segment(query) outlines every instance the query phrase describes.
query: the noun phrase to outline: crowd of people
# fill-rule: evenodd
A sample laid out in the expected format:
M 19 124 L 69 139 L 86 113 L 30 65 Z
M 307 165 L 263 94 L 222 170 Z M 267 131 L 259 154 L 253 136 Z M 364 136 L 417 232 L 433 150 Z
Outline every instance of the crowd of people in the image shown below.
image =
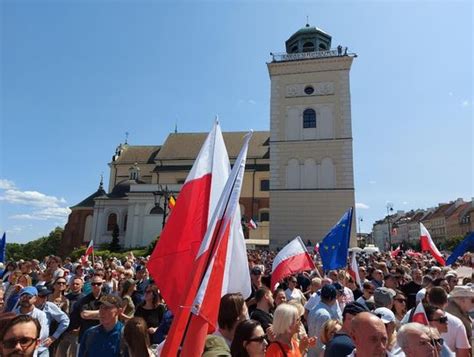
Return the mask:
M 429 255 L 409 256 L 400 251 L 396 257 L 389 253 L 357 254 L 359 280 L 345 269 L 324 271 L 318 256 L 314 254 L 316 269 L 289 276 L 275 286 L 270 286 L 271 268 L 276 252 L 264 250 L 247 251 L 252 292 L 246 300 L 240 293 L 225 294 L 218 309 L 218 329 L 206 338 L 204 351 L 196 351 L 196 356 L 288 357 L 391 356 L 472 356 L 472 343 L 474 300 L 473 276 L 462 276 L 472 265 L 473 257 L 469 252 L 450 267 L 441 267 Z M 112 356 L 159 356 L 174 317 L 147 269 L 147 258 L 129 254 L 125 260 L 95 258 L 94 262 L 64 259 L 54 256 L 45 257 L 42 261 L 34 260 L 0 263 L 0 356 Z

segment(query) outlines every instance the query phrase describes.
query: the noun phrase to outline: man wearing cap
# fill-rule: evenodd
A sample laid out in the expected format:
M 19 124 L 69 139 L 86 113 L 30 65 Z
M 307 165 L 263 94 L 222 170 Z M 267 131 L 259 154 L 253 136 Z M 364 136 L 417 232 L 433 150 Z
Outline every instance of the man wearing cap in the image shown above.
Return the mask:
M 336 332 L 332 340 L 326 345 L 326 349 L 324 357 L 333 357 L 346 356 L 352 353 L 352 352 L 355 347 L 354 343 L 350 335 L 351 331 L 351 324 L 354 317 L 358 314 L 362 312 L 367 312 L 368 310 L 365 306 L 359 303 L 355 302 L 351 302 L 346 305 L 343 311 L 343 322 L 341 330 Z
M 145 297 L 145 292 L 147 287 L 150 283 L 150 281 L 148 277 L 148 271 L 146 267 L 142 265 L 140 265 L 136 267 L 136 290 L 133 292 L 132 297 L 133 302 L 135 306 L 139 305 L 144 301 Z
M 35 307 L 35 303 L 38 295 L 38 292 L 36 288 L 32 286 L 29 286 L 22 289 L 20 292 L 19 306 L 13 311 L 18 315 L 27 315 L 33 318 L 37 319 L 40 324 L 41 328 L 39 339 L 40 339 L 40 345 L 38 349 L 38 356 L 43 357 L 49 356 L 48 347 L 42 345 L 42 342 L 46 340 L 49 336 L 49 326 L 46 314 L 42 311 Z
M 390 309 L 383 307 L 374 310 L 374 314 L 380 318 L 384 324 L 386 329 L 388 341 L 387 344 L 386 349 L 390 354 L 397 355 L 401 352 L 399 347 L 396 342 L 394 335 L 396 328 L 396 319 L 394 313 Z
M 469 312 L 473 309 L 474 291 L 471 286 L 463 286 L 459 285 L 454 287 L 454 289 L 450 292 L 449 297 L 449 301 L 447 306 L 446 311 L 459 318 L 462 322 L 465 327 L 468 338 L 471 339 L 472 335 L 472 321 L 470 317 Z
M 114 357 L 120 355 L 120 351 L 123 324 L 119 321 L 119 317 L 122 313 L 122 300 L 119 296 L 113 295 L 101 296 L 99 303 L 99 318 L 100 324 L 96 326 L 92 327 L 85 331 L 80 340 L 80 345 L 78 357 L 84 357 L 101 356 Z
M 379 287 L 381 288 L 376 288 L 374 292 L 374 303 L 376 308 L 383 307 L 385 307 L 389 309 L 392 309 L 393 305 L 393 300 L 396 295 L 396 292 L 392 289 L 384 287 Z
M 38 295 L 35 302 L 36 309 L 37 308 L 45 313 L 47 318 L 50 336 L 42 341 L 42 345 L 49 348 L 52 343 L 59 339 L 59 338 L 68 327 L 70 322 L 69 317 L 55 304 L 51 302 L 47 301 L 47 296 L 51 293 L 46 286 L 37 286 Z M 56 327 L 52 325 L 54 320 Z
M 340 317 L 335 309 L 337 293 L 336 287 L 332 284 L 324 286 L 321 290 L 321 302 L 311 310 L 308 315 L 308 336 L 320 336 L 322 327 L 325 322 L 331 319 L 340 320 Z M 319 356 L 324 347 L 318 338 L 316 346 L 310 348 L 308 352 L 308 357 L 315 357 Z

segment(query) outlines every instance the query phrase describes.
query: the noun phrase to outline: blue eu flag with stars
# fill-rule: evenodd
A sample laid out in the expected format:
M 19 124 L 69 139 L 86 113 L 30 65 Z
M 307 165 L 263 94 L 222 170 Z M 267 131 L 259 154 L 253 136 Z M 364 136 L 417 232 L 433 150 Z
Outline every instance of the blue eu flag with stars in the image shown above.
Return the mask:
M 324 271 L 342 268 L 347 265 L 347 261 L 352 219 L 353 209 L 352 207 L 347 211 L 346 211 L 337 224 L 333 226 L 329 232 L 322 241 L 319 248 L 319 252 L 322 260 Z
M 474 232 L 465 237 L 465 238 L 454 250 L 450 257 L 446 260 L 446 265 L 451 265 L 455 262 L 456 262 L 457 258 L 464 254 L 466 251 L 474 249 Z

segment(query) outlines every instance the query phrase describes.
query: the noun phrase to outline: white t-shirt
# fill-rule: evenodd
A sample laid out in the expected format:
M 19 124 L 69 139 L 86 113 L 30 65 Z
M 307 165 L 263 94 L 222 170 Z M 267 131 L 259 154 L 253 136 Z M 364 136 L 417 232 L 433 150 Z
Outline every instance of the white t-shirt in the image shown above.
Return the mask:
M 311 311 L 321 300 L 320 295 L 316 294 L 318 293 L 313 293 L 307 302 L 304 307 L 306 310 Z
M 288 287 L 285 291 L 285 296 L 286 294 L 287 301 L 295 300 L 301 304 L 303 304 L 305 300 L 304 294 L 298 288 L 294 288 L 292 292 Z
M 467 337 L 466 330 L 461 320 L 457 317 L 447 312 L 445 312 L 448 319 L 448 332 L 439 335 L 444 339 L 444 343 L 448 346 L 450 350 L 454 352 L 458 349 L 467 349 L 471 348 L 469 341 Z

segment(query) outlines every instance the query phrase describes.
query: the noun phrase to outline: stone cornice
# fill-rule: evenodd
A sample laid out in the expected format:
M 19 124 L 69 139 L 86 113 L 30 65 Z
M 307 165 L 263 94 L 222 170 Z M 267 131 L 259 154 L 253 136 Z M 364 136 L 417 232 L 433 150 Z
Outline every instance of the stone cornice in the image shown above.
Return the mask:
M 336 57 L 312 59 L 307 59 L 298 61 L 276 62 L 267 63 L 267 65 L 270 76 L 290 74 L 298 74 L 311 72 L 312 73 L 316 72 L 333 71 L 350 70 L 354 58 L 350 56 L 342 56 L 340 57 Z

